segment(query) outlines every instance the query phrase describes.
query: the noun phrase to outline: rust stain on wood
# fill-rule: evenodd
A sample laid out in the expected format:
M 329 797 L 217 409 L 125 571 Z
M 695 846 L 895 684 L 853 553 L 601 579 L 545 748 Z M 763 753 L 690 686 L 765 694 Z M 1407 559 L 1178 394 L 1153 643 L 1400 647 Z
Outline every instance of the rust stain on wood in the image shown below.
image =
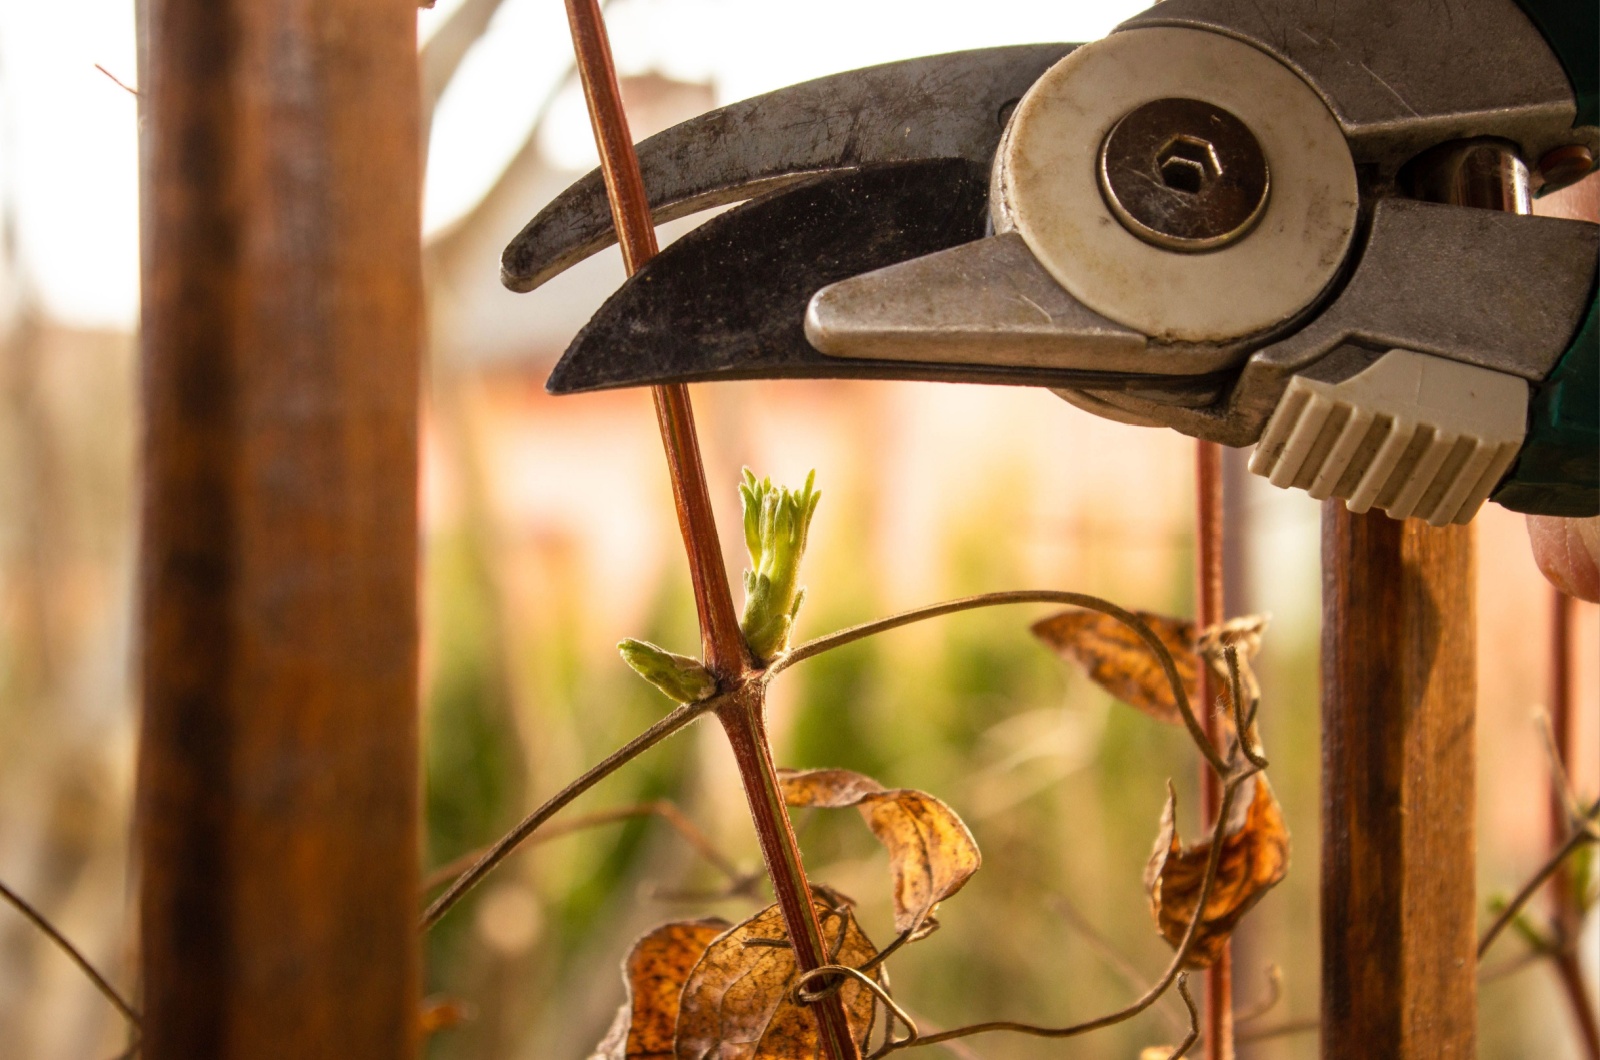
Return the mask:
M 415 1055 L 418 958 L 414 926 L 417 879 L 417 426 L 420 352 L 419 137 L 414 3 L 409 0 L 147 0 L 142 9 L 144 498 L 142 507 L 139 818 L 145 1055 L 151 1058 L 402 1058 Z

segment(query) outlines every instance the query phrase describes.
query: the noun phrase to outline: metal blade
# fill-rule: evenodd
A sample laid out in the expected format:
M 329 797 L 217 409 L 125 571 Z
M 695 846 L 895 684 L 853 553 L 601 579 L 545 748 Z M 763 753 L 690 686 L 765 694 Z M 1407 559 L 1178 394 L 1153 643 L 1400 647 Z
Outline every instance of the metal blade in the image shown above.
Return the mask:
M 720 379 L 779 378 L 873 378 L 1141 390 L 1189 406 L 1207 404 L 1220 397 L 1227 375 L 1171 376 L 1018 366 L 828 357 L 810 346 L 803 331 L 806 306 L 815 292 L 833 282 L 984 237 L 987 211 L 987 165 L 957 160 L 891 163 L 820 178 L 744 205 L 719 216 L 670 245 L 615 293 L 573 341 L 546 384 L 556 394 L 627 386 Z
M 654 219 L 660 223 L 710 207 L 748 199 L 815 176 L 877 163 L 959 158 L 988 169 L 1011 108 L 1040 75 L 1077 45 L 1043 44 L 984 49 L 915 59 L 832 75 L 723 107 L 659 133 L 638 145 L 639 160 Z M 502 280 L 509 289 L 527 292 L 616 240 L 602 177 L 597 169 L 578 181 L 542 209 L 506 248 L 502 260 Z

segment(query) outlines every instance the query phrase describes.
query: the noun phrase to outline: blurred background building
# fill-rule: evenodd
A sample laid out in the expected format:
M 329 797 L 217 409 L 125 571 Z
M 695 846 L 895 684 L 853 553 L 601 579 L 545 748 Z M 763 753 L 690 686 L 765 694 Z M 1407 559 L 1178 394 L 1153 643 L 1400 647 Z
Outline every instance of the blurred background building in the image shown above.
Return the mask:
M 660 715 L 666 704 L 620 665 L 613 644 L 630 634 L 692 652 L 694 612 L 648 394 L 625 392 L 551 400 L 541 387 L 553 359 L 623 275 L 613 249 L 528 296 L 499 287 L 499 249 L 544 202 L 595 162 L 561 6 L 553 0 L 445 0 L 420 14 L 431 131 L 425 218 L 431 345 L 424 476 L 426 865 L 441 865 L 489 841 L 538 800 Z M 0 0 L 0 877 L 34 901 L 120 983 L 132 989 L 133 949 L 131 613 L 136 503 L 137 100 L 94 66 L 137 86 L 130 0 Z M 1152 929 L 1139 881 L 1170 776 L 1191 834 L 1197 770 L 1185 738 L 1117 705 L 1030 639 L 1031 609 L 958 616 L 850 647 L 800 667 L 778 687 L 773 725 L 782 765 L 849 767 L 937 794 L 964 815 L 985 852 L 986 869 L 943 910 L 944 930 L 894 962 L 896 993 L 931 1026 L 1000 1016 L 1065 1023 L 1120 1005 L 1160 970 L 1168 951 Z M 814 467 L 823 493 L 807 569 L 803 636 L 944 597 L 1004 588 L 1065 587 L 1172 614 L 1192 608 L 1192 442 L 1094 419 L 1042 391 L 921 384 L 804 382 L 701 385 L 693 390 L 730 568 L 741 568 L 735 484 L 741 465 L 794 484 Z M 432 1039 L 432 1058 L 586 1057 L 622 995 L 616 966 L 634 935 L 663 918 L 752 912 L 751 900 L 710 897 L 722 881 L 659 821 L 639 820 L 560 838 L 522 853 L 436 931 L 428 947 L 429 993 L 470 1002 L 475 1018 Z M 1143 3 L 913 0 L 615 0 L 607 10 L 636 138 L 719 104 L 824 73 L 918 54 L 1031 40 L 1094 40 Z M 1267 995 L 1267 965 L 1282 969 L 1283 996 L 1257 1027 L 1315 1015 L 1317 989 L 1319 506 L 1245 475 L 1232 455 L 1230 610 L 1273 615 L 1262 659 L 1265 737 L 1295 843 L 1291 877 L 1249 916 L 1237 942 L 1240 1011 Z M 1549 590 L 1532 564 L 1521 518 L 1491 506 L 1479 517 L 1480 895 L 1510 892 L 1544 859 L 1545 766 L 1533 715 L 1544 693 Z M 71 966 L 8 908 L 0 907 L 0 1058 L 75 1060 L 116 1052 L 117 1017 Z M 734 771 L 714 726 L 705 723 L 659 748 L 588 796 L 574 813 L 671 798 L 742 866 L 760 865 Z M 1482 1027 L 1485 1060 L 1578 1056 L 1551 976 L 1537 967 L 1484 985 Z M 798 819 L 813 875 L 860 900 L 865 926 L 882 942 L 891 935 L 883 854 L 847 814 Z M 961 1056 L 1125 1058 L 1180 1035 L 1176 999 L 1135 1021 L 1066 1046 L 997 1035 L 969 1041 Z M 1579 608 L 1580 790 L 1600 784 L 1596 608 Z M 1315 1057 L 1314 1034 L 1243 1046 L 1252 1059 Z M 1515 958 L 1520 942 L 1507 938 L 1490 967 Z M 1120 957 L 1077 926 L 1085 917 Z

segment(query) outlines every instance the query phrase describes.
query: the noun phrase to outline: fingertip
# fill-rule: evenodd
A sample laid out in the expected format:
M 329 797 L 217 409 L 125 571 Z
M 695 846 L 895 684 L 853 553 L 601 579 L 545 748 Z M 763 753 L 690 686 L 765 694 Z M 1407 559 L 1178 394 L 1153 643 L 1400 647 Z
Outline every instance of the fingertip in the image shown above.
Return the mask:
M 1600 517 L 1581 519 L 1529 515 L 1527 521 L 1534 558 L 1542 573 L 1558 588 L 1572 596 L 1592 602 L 1600 602 Z

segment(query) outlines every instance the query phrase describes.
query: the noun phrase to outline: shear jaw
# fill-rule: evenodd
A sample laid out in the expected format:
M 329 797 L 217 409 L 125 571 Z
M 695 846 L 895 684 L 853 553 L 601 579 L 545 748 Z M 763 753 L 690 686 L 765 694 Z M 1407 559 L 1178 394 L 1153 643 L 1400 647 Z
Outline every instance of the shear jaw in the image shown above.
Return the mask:
M 994 237 L 841 281 L 817 292 L 806 309 L 806 337 L 828 356 L 1130 372 L 1158 376 L 1209 374 L 1238 366 L 1251 349 L 1315 304 L 1337 275 L 1349 251 L 1359 208 L 1355 169 L 1338 124 L 1320 98 L 1295 74 L 1259 50 L 1214 33 L 1180 27 L 1123 31 L 1069 53 L 1030 88 L 1016 109 L 994 158 L 989 208 Z

